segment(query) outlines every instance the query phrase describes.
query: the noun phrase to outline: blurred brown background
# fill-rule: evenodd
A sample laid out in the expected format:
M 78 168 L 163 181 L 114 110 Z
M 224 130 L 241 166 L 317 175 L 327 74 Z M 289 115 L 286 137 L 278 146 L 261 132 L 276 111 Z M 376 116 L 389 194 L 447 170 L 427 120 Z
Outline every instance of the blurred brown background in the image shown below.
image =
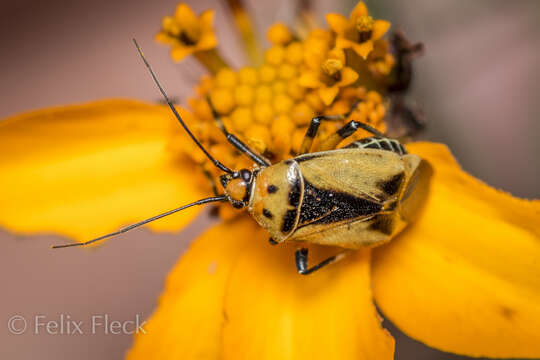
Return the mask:
M 412 95 L 425 111 L 430 127 L 423 137 L 447 143 L 466 170 L 490 184 L 524 197 L 540 197 L 540 122 L 540 84 L 538 72 L 540 61 L 540 2 L 533 0 L 508 1 L 492 0 L 434 2 L 429 0 L 367 1 L 372 12 L 403 28 L 411 40 L 425 42 L 425 56 L 419 60 Z M 180 100 L 188 95 L 201 70 L 193 61 L 174 66 L 166 49 L 152 41 L 162 16 L 173 11 L 177 0 L 150 1 L 59 1 L 4 0 L 0 5 L 1 76 L 0 89 L 0 118 L 28 110 L 110 97 L 118 97 L 157 100 L 158 96 L 131 44 L 132 36 L 138 39 L 170 94 Z M 32 326 L 35 315 L 45 315 L 46 320 L 58 320 L 61 313 L 89 325 L 92 315 L 109 314 L 112 320 L 134 320 L 138 315 L 145 319 L 152 312 L 166 274 L 193 237 L 209 224 L 209 220 L 203 217 L 179 235 L 158 235 L 139 230 L 110 242 L 94 251 L 52 252 L 48 246 L 63 240 L 53 236 L 25 237 L 0 231 L 0 276 L 2 287 L 1 305 L 0 354 L 1 359 L 69 358 L 86 359 L 119 359 L 132 342 L 131 336 L 98 333 L 94 335 L 34 335 L 32 327 L 22 335 L 11 334 L 5 325 L 10 317 L 21 314 Z M 187 1 L 199 12 L 209 7 L 216 8 L 221 50 L 234 65 L 243 65 L 243 57 L 226 7 L 214 0 Z M 288 21 L 292 19 L 291 3 L 283 0 L 263 2 L 247 1 L 261 29 L 276 20 Z M 434 351 L 406 338 L 393 329 L 398 339 L 396 359 L 456 359 L 460 357 Z M 319 15 L 329 11 L 348 12 L 355 2 L 316 1 L 316 9 Z

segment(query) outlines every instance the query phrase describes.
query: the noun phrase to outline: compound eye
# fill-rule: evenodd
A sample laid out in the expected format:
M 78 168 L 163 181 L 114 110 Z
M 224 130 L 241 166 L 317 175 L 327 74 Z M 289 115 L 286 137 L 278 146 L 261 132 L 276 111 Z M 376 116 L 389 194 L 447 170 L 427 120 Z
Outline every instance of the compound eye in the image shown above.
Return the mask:
M 252 174 L 251 171 L 250 171 L 246 169 L 241 169 L 240 172 L 240 177 L 247 183 L 249 183 L 251 179 Z

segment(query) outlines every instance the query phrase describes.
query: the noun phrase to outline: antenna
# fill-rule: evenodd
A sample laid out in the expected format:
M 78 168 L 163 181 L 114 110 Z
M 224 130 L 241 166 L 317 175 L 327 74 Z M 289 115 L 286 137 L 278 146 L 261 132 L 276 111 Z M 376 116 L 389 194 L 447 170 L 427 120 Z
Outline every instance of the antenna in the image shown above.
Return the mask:
M 170 108 L 180 123 L 191 138 L 196 144 L 213 163 L 217 167 L 223 171 L 230 174 L 234 173 L 233 171 L 224 165 L 219 161 L 211 156 L 207 150 L 203 146 L 196 138 L 192 133 L 184 122 L 174 106 L 166 94 L 163 88 L 157 78 L 152 68 L 146 59 L 140 47 L 135 39 L 132 39 L 135 45 L 139 54 L 150 73 L 154 81 L 167 103 Z
M 130 225 L 119 230 L 115 232 L 101 236 L 97 238 L 85 242 L 79 243 L 73 243 L 60 245 L 56 245 L 52 246 L 53 249 L 70 247 L 79 246 L 85 246 L 90 244 L 96 242 L 115 236 L 151 222 L 172 214 L 196 205 L 200 205 L 212 202 L 225 201 L 228 199 L 224 194 L 220 196 L 213 197 L 202 199 L 197 201 L 183 206 L 149 218 L 140 222 Z

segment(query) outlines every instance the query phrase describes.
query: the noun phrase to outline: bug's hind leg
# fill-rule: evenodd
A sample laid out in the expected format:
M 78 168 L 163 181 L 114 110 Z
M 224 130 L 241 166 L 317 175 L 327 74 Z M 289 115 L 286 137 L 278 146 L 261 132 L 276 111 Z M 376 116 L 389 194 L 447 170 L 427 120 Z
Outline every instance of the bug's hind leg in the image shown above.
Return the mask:
M 318 264 L 313 266 L 310 269 L 308 266 L 308 248 L 301 248 L 295 252 L 295 256 L 297 272 L 302 275 L 308 275 L 320 269 L 325 266 L 332 264 L 341 260 L 348 254 L 350 253 L 350 250 L 346 250 L 342 252 L 328 258 L 324 260 Z
M 320 125 L 322 121 L 330 121 L 343 120 L 347 118 L 356 108 L 359 103 L 360 102 L 356 102 L 352 107 L 350 111 L 345 114 L 338 115 L 320 116 L 314 117 L 311 121 L 302 142 L 297 155 L 304 154 L 310 152 L 314 139 L 318 132 Z
M 378 137 L 385 138 L 385 135 L 371 126 L 355 120 L 351 120 L 336 132 L 325 139 L 321 143 L 319 151 L 323 151 L 335 149 L 336 147 L 341 141 L 355 133 L 359 129 L 363 129 Z
M 219 128 L 225 135 L 229 143 L 231 144 L 238 150 L 249 157 L 260 166 L 267 167 L 272 164 L 266 159 L 252 150 L 243 142 L 236 136 L 228 132 L 220 116 L 214 107 L 209 97 L 207 97 L 207 101 L 211 109 L 214 118 Z

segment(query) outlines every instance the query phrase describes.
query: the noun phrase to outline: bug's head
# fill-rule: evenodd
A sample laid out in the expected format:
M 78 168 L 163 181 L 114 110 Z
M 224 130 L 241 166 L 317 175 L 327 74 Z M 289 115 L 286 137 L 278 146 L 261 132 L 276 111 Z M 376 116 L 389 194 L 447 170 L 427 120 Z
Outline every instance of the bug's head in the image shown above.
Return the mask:
M 220 181 L 229 200 L 234 207 L 239 209 L 248 206 L 249 202 L 254 175 L 252 171 L 246 169 L 242 169 L 232 173 L 228 173 L 220 176 Z

